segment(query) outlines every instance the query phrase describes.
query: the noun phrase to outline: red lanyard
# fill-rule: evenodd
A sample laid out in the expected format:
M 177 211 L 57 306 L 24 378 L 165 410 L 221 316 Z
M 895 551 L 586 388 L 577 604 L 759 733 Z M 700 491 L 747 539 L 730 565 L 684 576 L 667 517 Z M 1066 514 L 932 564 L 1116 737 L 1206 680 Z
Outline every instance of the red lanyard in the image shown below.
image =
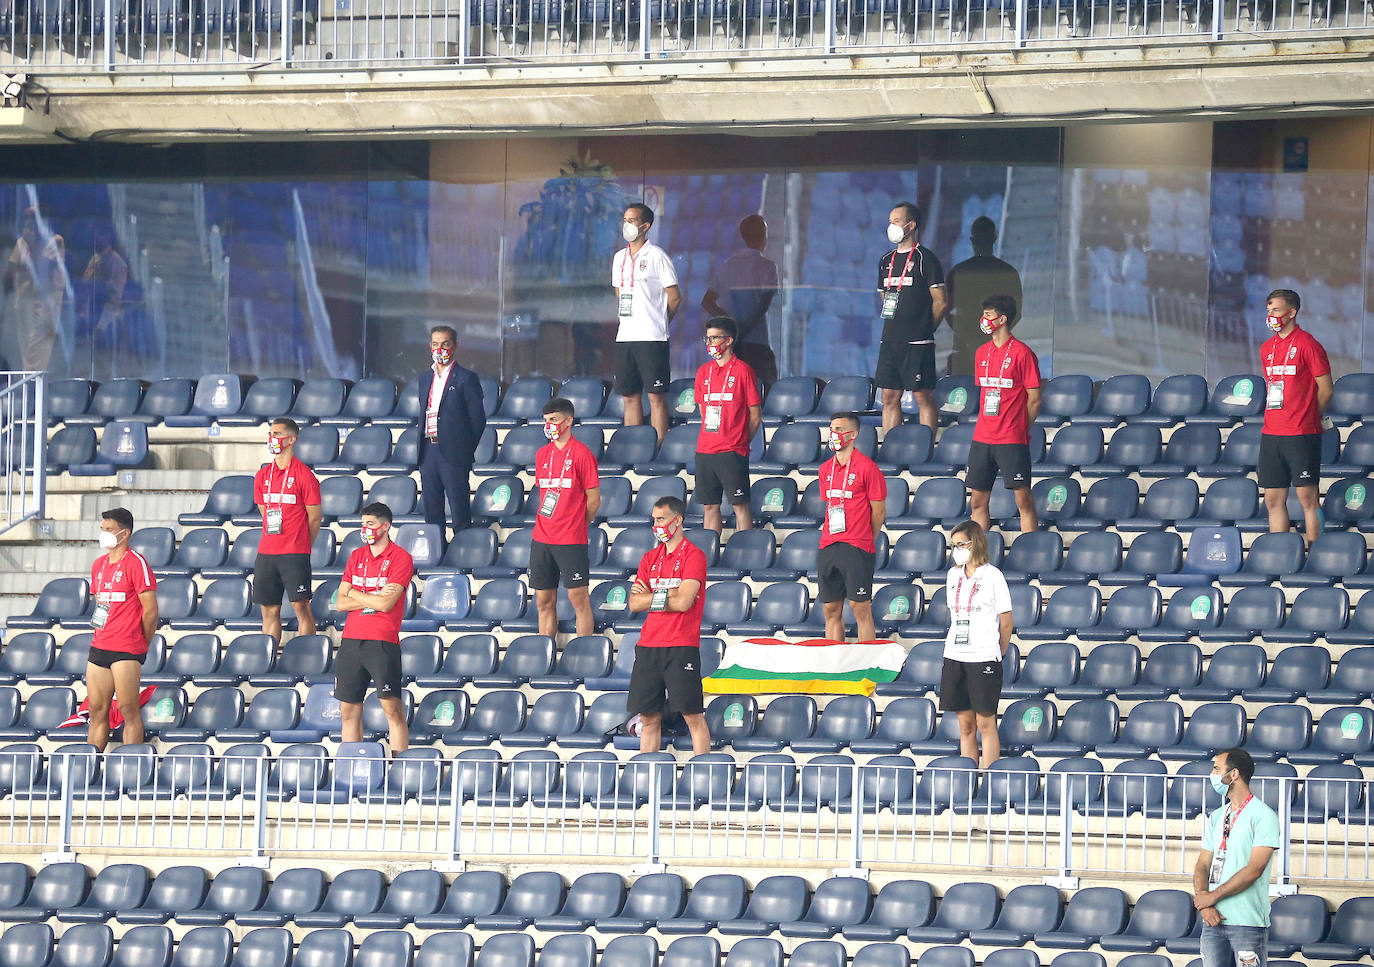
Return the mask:
M 369 571 L 369 558 L 375 558 L 381 563 L 377 577 L 383 577 L 388 567 L 388 559 L 384 553 L 380 555 L 372 555 L 370 548 L 365 545 L 360 550 L 364 551 L 362 571 L 362 589 L 366 593 L 375 593 L 367 591 L 367 583 L 371 578 Z
M 1227 814 L 1224 818 L 1222 835 L 1219 847 L 1219 851 L 1225 851 L 1230 831 L 1235 820 L 1253 798 L 1253 794 L 1247 796 L 1247 799 L 1233 812 L 1228 810 Z
M 633 290 L 635 282 L 635 275 L 634 256 L 630 249 L 628 244 L 621 264 L 620 279 L 621 283 L 620 288 L 625 289 L 625 267 L 628 262 L 630 269 L 630 275 L 629 288 Z
M 654 563 L 650 581 L 658 581 L 662 576 L 663 566 L 669 558 L 673 558 L 673 567 L 674 577 L 681 573 L 684 556 L 681 545 L 678 552 L 669 552 L 665 545 Z
M 832 457 L 830 479 L 826 497 L 830 499 L 834 492 L 834 488 L 836 472 L 838 471 L 843 479 L 847 473 L 848 477 L 846 485 L 852 484 L 854 478 L 853 467 L 853 455 L 851 455 L 851 465 L 842 469 L 837 457 L 833 458 Z M 841 502 L 846 498 L 842 491 L 840 497 Z
M 971 615 L 974 601 L 981 582 L 976 579 L 972 584 L 970 594 L 964 612 Z M 964 580 L 964 575 L 961 574 L 955 591 L 954 612 L 956 616 L 959 610 L 958 603 Z
M 918 247 L 914 244 L 908 255 L 901 277 L 905 281 Z M 890 288 L 893 277 L 892 271 L 895 267 L 895 263 L 896 259 L 899 254 L 898 250 L 894 249 L 892 255 L 892 259 L 889 265 L 889 271 L 887 279 L 888 288 Z
M 288 463 L 287 467 L 283 469 L 281 478 L 282 488 L 277 494 L 278 498 L 277 504 L 279 511 L 283 506 L 281 498 L 285 495 L 287 482 L 290 476 L 291 461 Z M 267 496 L 270 498 L 273 492 L 272 482 L 273 472 L 278 469 L 274 459 L 269 468 L 267 479 Z M 270 505 L 270 500 L 266 502 Z
M 717 369 L 722 369 L 724 373 L 725 378 L 722 385 L 722 391 L 728 387 L 731 373 L 735 362 L 735 358 L 733 358 L 723 367 L 716 366 Z M 705 403 L 712 403 L 711 381 L 712 373 L 708 371 L 705 382 L 706 384 L 706 394 Z M 716 400 L 717 404 L 722 401 Z
M 556 444 L 551 443 L 550 446 L 554 447 L 554 452 L 550 454 L 548 462 L 545 469 L 544 480 L 549 481 L 553 480 L 553 465 L 555 461 L 557 451 Z M 565 462 L 563 472 L 565 477 L 571 467 L 572 460 L 571 441 L 569 441 L 568 449 L 565 455 Z M 559 489 L 561 489 L 561 477 L 560 484 Z M 543 485 L 547 488 L 547 484 Z
M 102 592 L 106 597 L 106 603 L 109 603 L 109 596 L 113 589 L 114 580 L 113 578 L 107 583 L 105 579 L 106 575 L 106 567 L 109 562 L 107 555 L 102 561 L 97 582 L 98 585 L 104 584 L 104 591 Z
M 991 350 L 985 360 L 985 378 L 990 375 L 987 370 L 994 370 L 996 374 L 996 378 L 1001 379 L 1001 375 L 1005 370 L 1006 362 L 1010 354 L 1012 346 L 1012 339 L 1009 338 L 1004 350 L 998 366 L 994 368 L 990 366 L 991 358 Z M 1001 389 L 1000 382 L 997 388 Z

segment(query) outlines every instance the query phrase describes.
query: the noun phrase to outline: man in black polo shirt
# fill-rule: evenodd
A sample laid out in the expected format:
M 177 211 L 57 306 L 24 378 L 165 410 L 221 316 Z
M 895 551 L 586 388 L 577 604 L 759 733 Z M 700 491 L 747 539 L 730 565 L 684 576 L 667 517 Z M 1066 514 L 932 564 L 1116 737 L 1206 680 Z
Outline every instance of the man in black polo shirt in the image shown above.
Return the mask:
M 897 247 L 883 256 L 879 264 L 878 281 L 883 327 L 875 379 L 881 391 L 884 433 L 902 422 L 901 400 L 904 392 L 913 391 L 920 411 L 920 421 L 934 433 L 939 425 L 933 394 L 936 378 L 934 330 L 946 307 L 945 284 L 942 266 L 933 252 L 918 243 L 921 215 L 920 208 L 909 202 L 900 202 L 891 211 L 887 232 L 889 241 Z

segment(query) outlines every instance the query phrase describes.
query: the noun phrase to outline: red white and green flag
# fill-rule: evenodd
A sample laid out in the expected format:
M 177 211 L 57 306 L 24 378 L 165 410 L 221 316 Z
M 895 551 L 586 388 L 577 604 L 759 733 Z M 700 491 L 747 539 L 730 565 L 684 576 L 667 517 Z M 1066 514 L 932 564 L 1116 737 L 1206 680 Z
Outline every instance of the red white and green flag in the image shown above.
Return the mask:
M 879 684 L 893 681 L 898 676 L 907 656 L 907 649 L 900 644 L 886 640 L 858 643 L 849 643 L 818 639 L 790 642 L 774 638 L 754 638 L 727 645 L 717 673 L 703 680 L 704 691 L 720 694 L 806 693 L 811 694 L 856 694 L 871 695 Z

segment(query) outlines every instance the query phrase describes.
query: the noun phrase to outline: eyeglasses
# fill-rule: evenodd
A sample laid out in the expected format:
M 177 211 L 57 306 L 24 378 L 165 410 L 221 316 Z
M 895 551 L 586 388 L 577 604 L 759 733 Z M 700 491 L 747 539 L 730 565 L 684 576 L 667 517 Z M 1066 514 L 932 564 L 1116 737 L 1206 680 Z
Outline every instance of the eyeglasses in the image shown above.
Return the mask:
M 960 542 L 954 542 L 950 545 L 954 548 L 967 548 L 971 547 L 971 541 L 962 541 Z
M 709 335 L 703 338 L 704 343 L 709 344 L 723 343 L 732 337 L 724 335 L 713 336 Z

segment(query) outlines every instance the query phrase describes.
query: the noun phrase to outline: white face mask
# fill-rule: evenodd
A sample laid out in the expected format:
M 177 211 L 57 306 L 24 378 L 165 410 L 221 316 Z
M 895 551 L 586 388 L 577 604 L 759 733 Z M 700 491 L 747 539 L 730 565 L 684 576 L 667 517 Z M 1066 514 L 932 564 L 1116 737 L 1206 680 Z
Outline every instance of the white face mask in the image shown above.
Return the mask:
M 1286 324 L 1286 320 L 1282 315 L 1268 314 L 1266 321 L 1267 325 L 1270 330 L 1276 333 L 1281 332 Z
M 640 227 L 628 222 L 622 222 L 622 235 L 626 243 L 635 241 L 640 236 Z
M 559 424 L 545 420 L 544 427 L 544 434 L 548 440 L 553 441 L 557 440 L 560 434 L 560 429 Z
M 966 547 L 956 547 L 952 549 L 952 559 L 955 565 L 961 567 L 967 564 L 971 555 L 971 550 Z
M 113 549 L 118 545 L 119 541 L 117 534 L 102 530 L 99 532 L 98 539 L 99 544 L 102 549 L 109 550 Z
M 889 224 L 887 228 L 887 237 L 890 243 L 895 245 L 901 243 L 906 236 L 906 230 L 900 225 Z

